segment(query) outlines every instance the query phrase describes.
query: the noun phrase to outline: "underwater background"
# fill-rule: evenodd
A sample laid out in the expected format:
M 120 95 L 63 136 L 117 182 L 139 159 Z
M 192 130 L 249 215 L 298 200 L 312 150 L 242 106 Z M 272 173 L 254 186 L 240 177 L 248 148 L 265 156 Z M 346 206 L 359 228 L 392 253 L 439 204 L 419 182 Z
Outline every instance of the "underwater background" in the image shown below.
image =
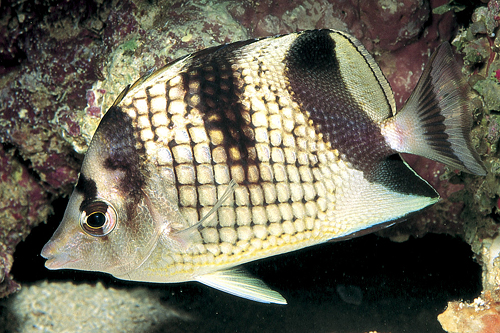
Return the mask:
M 500 63 L 498 59 L 500 10 L 498 1 L 426 1 L 422 0 L 338 1 L 162 1 L 4 0 L 0 1 L 0 203 L 0 332 L 427 332 L 500 332 L 500 239 L 497 232 L 500 219 L 500 165 L 498 142 L 500 135 Z M 258 304 L 194 283 L 172 284 L 145 284 L 120 281 L 107 275 L 74 271 L 47 271 L 39 252 L 60 222 L 84 155 L 99 119 L 125 86 L 149 71 L 196 50 L 228 42 L 315 28 L 331 28 L 351 32 L 373 54 L 392 86 L 399 109 L 413 89 L 432 51 L 443 41 L 450 41 L 477 96 L 472 102 L 474 113 L 473 142 L 488 170 L 486 178 L 455 172 L 447 167 L 422 158 L 408 156 L 407 161 L 444 197 L 442 201 L 429 209 L 381 232 L 342 242 L 326 244 L 244 265 L 249 271 L 286 297 L 287 306 Z

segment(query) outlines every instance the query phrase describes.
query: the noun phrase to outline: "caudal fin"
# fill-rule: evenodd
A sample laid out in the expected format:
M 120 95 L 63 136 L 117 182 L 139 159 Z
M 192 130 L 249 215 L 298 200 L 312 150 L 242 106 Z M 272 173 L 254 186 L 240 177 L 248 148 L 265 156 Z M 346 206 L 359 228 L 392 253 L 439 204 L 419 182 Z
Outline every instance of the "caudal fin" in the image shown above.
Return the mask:
M 461 170 L 479 175 L 485 175 L 486 171 L 477 153 L 472 146 L 470 139 L 470 130 L 472 126 L 472 116 L 469 106 L 471 90 L 453 56 L 449 43 L 443 43 L 434 53 L 420 78 L 416 88 L 400 112 L 382 124 L 382 132 L 389 145 L 397 151 L 423 156 Z

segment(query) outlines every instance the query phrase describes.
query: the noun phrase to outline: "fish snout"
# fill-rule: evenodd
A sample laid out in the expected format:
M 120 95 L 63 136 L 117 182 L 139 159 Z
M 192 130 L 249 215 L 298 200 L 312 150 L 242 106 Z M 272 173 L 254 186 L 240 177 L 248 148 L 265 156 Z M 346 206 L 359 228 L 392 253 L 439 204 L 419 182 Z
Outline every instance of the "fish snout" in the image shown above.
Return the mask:
M 41 254 L 42 257 L 46 259 L 50 259 L 54 254 L 54 248 L 53 243 L 54 242 L 50 241 L 46 243 L 42 249 Z
M 68 264 L 79 260 L 72 259 L 68 254 L 60 250 L 57 245 L 53 240 L 49 240 L 43 247 L 41 252 L 41 256 L 47 260 L 45 264 L 46 268 L 53 270 L 64 268 Z

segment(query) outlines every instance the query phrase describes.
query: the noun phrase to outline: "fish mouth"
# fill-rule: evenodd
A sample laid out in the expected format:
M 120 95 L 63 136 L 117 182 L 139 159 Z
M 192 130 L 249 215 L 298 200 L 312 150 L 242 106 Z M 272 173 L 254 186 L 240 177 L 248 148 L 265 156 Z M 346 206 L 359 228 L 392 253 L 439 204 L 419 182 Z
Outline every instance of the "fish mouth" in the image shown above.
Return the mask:
M 61 256 L 56 256 L 54 257 L 43 257 L 47 259 L 45 263 L 45 267 L 51 270 L 55 270 L 65 268 L 70 264 L 80 261 L 80 259 L 68 260 L 70 259 L 61 258 Z
M 82 259 L 76 259 L 72 258 L 67 254 L 62 253 L 57 253 L 52 242 L 49 241 L 42 249 L 41 256 L 47 260 L 45 263 L 45 267 L 51 270 L 55 270 L 65 268 L 69 265 L 76 262 L 80 261 Z

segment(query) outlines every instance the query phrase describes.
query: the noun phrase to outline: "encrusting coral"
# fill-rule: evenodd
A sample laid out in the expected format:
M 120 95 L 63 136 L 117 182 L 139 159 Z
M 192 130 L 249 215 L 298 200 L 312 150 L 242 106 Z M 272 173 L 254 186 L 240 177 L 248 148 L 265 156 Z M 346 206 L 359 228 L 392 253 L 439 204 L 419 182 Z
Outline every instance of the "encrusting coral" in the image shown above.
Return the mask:
M 500 21 L 500 1 L 492 0 L 487 5 L 475 9 L 470 26 L 459 33 L 452 43 L 463 55 L 464 63 L 463 72 L 469 76 L 469 82 L 480 97 L 476 101 L 476 120 L 478 125 L 473 132 L 473 138 L 488 169 L 487 177 L 464 179 L 463 201 L 465 205 L 462 214 L 463 222 L 463 238 L 470 244 L 478 262 L 482 265 L 483 279 L 483 293 L 471 303 L 456 301 L 450 302 L 445 312 L 439 316 L 439 321 L 447 332 L 457 332 L 480 333 L 498 332 L 500 325 L 500 241 L 499 233 L 500 211 L 500 163 L 499 148 L 500 126 L 500 60 L 498 56 L 500 49 L 500 40 L 498 28 Z

